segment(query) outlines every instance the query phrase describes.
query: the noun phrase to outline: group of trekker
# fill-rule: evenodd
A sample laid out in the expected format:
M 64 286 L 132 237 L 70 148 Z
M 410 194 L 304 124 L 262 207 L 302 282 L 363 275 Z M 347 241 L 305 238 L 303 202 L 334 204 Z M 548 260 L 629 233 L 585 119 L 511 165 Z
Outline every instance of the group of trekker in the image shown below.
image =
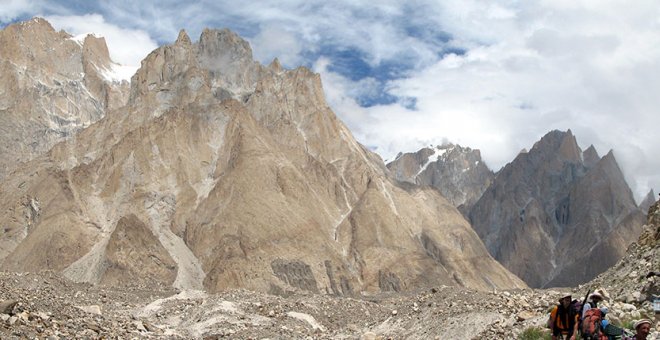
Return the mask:
M 604 289 L 599 289 L 590 294 L 588 292 L 585 301 L 573 300 L 571 294 L 564 294 L 559 300 L 559 304 L 552 309 L 548 322 L 548 326 L 552 331 L 552 339 L 555 340 L 563 339 L 568 340 L 575 340 L 579 334 L 581 340 L 611 340 L 615 339 L 630 340 L 646 340 L 651 328 L 651 321 L 647 319 L 643 319 L 638 321 L 634 324 L 635 334 L 628 334 L 625 330 L 610 323 L 605 317 L 608 311 L 607 307 L 598 307 L 598 304 L 605 300 L 610 299 Z

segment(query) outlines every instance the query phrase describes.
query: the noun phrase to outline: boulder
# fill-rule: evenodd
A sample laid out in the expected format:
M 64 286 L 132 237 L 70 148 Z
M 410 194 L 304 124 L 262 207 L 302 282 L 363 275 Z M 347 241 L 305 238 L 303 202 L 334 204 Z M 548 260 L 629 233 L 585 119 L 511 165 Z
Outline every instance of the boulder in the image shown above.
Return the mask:
M 18 301 L 14 300 L 9 300 L 5 301 L 0 301 L 0 314 L 14 315 L 13 314 L 13 310 L 16 305 L 17 305 Z

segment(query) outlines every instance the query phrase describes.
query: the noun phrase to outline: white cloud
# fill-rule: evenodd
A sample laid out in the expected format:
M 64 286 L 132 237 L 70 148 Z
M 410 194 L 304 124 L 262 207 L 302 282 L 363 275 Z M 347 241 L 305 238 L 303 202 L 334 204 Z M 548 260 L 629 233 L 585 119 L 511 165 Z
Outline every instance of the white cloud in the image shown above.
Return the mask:
M 9 22 L 16 19 L 21 16 L 36 11 L 39 6 L 35 1 L 27 0 L 0 0 L 0 23 L 5 22 Z
M 150 37 L 148 32 L 140 30 L 122 28 L 110 23 L 106 22 L 103 16 L 99 14 L 88 14 L 78 16 L 74 15 L 64 16 L 46 16 L 46 19 L 57 29 L 63 29 L 74 36 L 82 34 L 95 33 L 105 38 L 110 54 L 112 60 L 123 65 L 132 66 L 139 66 L 141 61 L 145 57 L 159 45 Z
M 551 129 L 572 130 L 583 148 L 593 143 L 602 156 L 612 148 L 638 198 L 651 187 L 660 192 L 660 159 L 655 155 L 660 136 L 652 128 L 660 125 L 657 109 L 660 105 L 660 5 L 656 0 L 639 0 L 632 3 L 618 0 L 573 0 L 497 1 L 475 0 L 382 1 L 377 4 L 365 0 L 311 1 L 252 1 L 236 6 L 234 2 L 201 0 L 192 4 L 171 0 L 163 0 L 157 4 L 130 0 L 117 0 L 93 5 L 102 16 L 67 16 L 52 24 L 76 34 L 93 31 L 105 36 L 114 59 L 122 63 L 135 63 L 155 47 L 154 41 L 174 41 L 179 28 L 185 28 L 194 40 L 204 27 L 228 27 L 240 33 L 251 42 L 256 58 L 267 64 L 276 56 L 287 68 L 306 63 L 321 73 L 329 102 L 363 144 L 374 147 L 386 159 L 401 151 L 414 151 L 430 143 L 439 144 L 445 140 L 480 149 L 490 167 L 497 169 L 512 159 L 520 149 L 527 148 Z M 383 87 L 372 77 L 355 82 L 332 71 L 333 55 L 322 55 L 330 46 L 336 50 L 356 51 L 371 67 L 383 62 L 405 65 L 403 78 L 386 80 L 385 88 L 398 98 L 415 99 L 416 110 L 407 109 L 399 103 L 363 108 L 356 103 L 355 96 L 372 96 L 374 90 Z M 0 10 L 0 19 L 17 15 L 27 4 L 44 6 L 45 2 L 9 0 L 12 5 Z M 446 54 L 448 47 L 466 53 Z
M 250 40 L 251 45 L 254 46 L 254 57 L 259 60 L 265 63 L 276 58 L 284 65 L 301 65 L 304 61 L 300 54 L 302 50 L 300 42 L 295 33 L 293 33 L 278 25 L 268 24 L 263 26 L 258 34 Z
M 464 145 L 479 148 L 490 166 L 497 169 L 512 159 L 520 149 L 527 148 L 551 129 L 572 130 L 584 148 L 593 143 L 602 155 L 612 148 L 638 198 L 652 188 L 660 188 L 660 162 L 652 155 L 660 141 L 660 134 L 651 132 L 652 126 L 659 126 L 660 88 L 660 35 L 657 35 L 660 6 L 653 1 L 634 5 L 620 2 L 568 5 L 551 2 L 529 5 L 525 8 L 494 8 L 481 1 L 448 1 L 440 5 L 447 9 L 440 20 L 446 30 L 459 39 L 468 52 L 464 55 L 446 55 L 431 66 L 418 69 L 405 79 L 394 80 L 388 85 L 394 95 L 417 98 L 417 110 L 404 110 L 400 105 L 380 106 L 365 109 L 359 116 L 363 120 L 351 121 L 352 111 L 345 111 L 346 101 L 329 100 L 341 117 L 347 120 L 363 143 L 377 146 L 383 158 L 390 158 L 399 151 L 414 151 L 431 141 L 438 143 L 444 138 Z M 336 75 L 331 77 L 325 72 L 324 82 L 336 83 Z M 342 88 L 352 88 L 344 78 Z M 408 146 L 416 141 L 420 144 L 412 148 Z

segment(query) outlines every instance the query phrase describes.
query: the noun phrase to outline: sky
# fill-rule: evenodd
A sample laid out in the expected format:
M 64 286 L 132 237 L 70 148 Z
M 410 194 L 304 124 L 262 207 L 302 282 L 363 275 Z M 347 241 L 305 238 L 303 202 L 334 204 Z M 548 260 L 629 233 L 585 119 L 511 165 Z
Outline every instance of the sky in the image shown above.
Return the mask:
M 656 0 L 514 0 L 504 1 L 466 0 L 402 1 L 330 0 L 226 1 L 172 1 L 0 0 L 0 26 L 37 16 L 45 17 L 57 29 L 63 29 L 74 35 L 93 32 L 105 37 L 113 60 L 127 66 L 139 66 L 141 59 L 158 46 L 174 42 L 181 28 L 196 41 L 204 27 L 229 28 L 251 43 L 255 59 L 268 65 L 276 56 L 286 68 L 305 66 L 320 74 L 328 102 L 358 140 L 386 160 L 392 160 L 398 152 L 414 152 L 423 147 L 450 142 L 480 150 L 485 163 L 495 172 L 512 160 L 523 149 L 528 149 L 550 130 L 572 130 L 582 150 L 593 144 L 601 156 L 612 150 L 638 202 L 651 189 L 660 192 L 660 159 L 658 155 L 660 115 L 660 3 Z

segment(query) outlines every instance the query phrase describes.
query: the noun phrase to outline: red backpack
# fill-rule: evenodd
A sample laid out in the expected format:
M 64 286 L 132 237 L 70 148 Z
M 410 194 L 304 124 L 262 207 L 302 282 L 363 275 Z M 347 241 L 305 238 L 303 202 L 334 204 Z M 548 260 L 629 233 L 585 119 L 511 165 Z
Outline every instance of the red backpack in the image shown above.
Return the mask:
M 598 308 L 592 308 L 586 311 L 582 319 L 581 330 L 581 339 L 590 340 L 608 340 L 607 336 L 601 330 L 601 322 L 603 318 L 602 311 Z

